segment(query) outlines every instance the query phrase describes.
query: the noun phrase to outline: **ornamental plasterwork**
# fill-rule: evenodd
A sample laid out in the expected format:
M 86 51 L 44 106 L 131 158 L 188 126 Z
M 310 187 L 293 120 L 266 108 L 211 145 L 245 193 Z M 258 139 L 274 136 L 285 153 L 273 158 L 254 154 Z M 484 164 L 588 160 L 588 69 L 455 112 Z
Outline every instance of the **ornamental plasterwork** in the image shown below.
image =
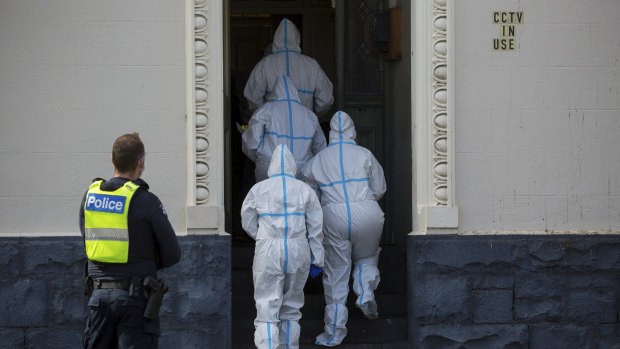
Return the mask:
M 432 135 L 433 183 L 433 196 L 434 204 L 442 206 L 447 205 L 449 200 L 448 175 L 449 177 L 448 164 L 448 86 L 447 82 L 448 68 L 447 5 L 445 0 L 433 0 L 432 15 L 432 57 L 431 61 L 432 77 L 432 103 L 431 107 L 432 127 Z
M 447 28 L 448 16 L 447 0 L 433 0 L 431 8 L 432 13 L 431 38 L 432 55 L 431 62 L 431 115 L 432 119 L 431 128 L 432 170 L 433 174 L 432 183 L 433 205 L 443 206 L 451 204 L 449 195 L 450 173 L 449 155 L 448 114 L 448 32 Z M 209 163 L 211 159 L 210 136 L 209 132 L 210 104 L 208 92 L 209 84 L 209 73 L 208 68 L 209 54 L 207 22 L 209 0 L 194 0 L 194 36 L 195 48 L 194 52 L 195 142 L 195 205 L 202 205 L 209 204 L 210 196 L 210 186 L 216 181 L 210 181 L 210 170 Z
M 209 80 L 208 62 L 209 48 L 207 43 L 208 29 L 207 31 L 208 8 L 208 0 L 194 0 L 194 41 L 195 45 L 194 56 L 194 68 L 195 80 L 194 84 L 195 108 L 195 162 L 195 195 L 196 205 L 204 205 L 209 202 L 210 194 L 209 186 L 211 185 L 209 178 L 210 173 L 209 168 L 210 153 L 209 132 L 209 98 L 208 94 Z

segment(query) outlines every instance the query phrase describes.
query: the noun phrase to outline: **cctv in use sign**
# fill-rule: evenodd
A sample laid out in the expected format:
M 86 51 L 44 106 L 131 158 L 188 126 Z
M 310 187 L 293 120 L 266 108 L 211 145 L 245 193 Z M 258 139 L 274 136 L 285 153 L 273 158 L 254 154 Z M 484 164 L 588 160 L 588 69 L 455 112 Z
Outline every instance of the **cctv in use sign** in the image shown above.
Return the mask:
M 515 50 L 516 44 L 515 31 L 516 33 L 516 24 L 523 24 L 523 11 L 495 11 L 492 15 L 492 20 L 494 24 L 499 24 L 500 34 L 500 38 L 494 38 L 492 43 L 494 51 L 510 51 Z

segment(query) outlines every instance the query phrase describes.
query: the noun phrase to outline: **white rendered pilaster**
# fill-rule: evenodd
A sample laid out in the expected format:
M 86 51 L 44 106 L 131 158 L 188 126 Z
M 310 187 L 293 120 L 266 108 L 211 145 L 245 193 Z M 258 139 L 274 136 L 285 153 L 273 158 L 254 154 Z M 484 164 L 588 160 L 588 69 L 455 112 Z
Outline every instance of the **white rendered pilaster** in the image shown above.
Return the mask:
M 412 132 L 414 136 L 413 171 L 416 177 L 413 198 L 416 212 L 413 224 L 414 232 L 455 232 L 458 227 L 458 210 L 455 199 L 454 176 L 455 161 L 454 138 L 454 77 L 453 8 L 454 0 L 433 0 L 431 1 L 416 1 L 412 9 L 413 28 L 412 43 L 413 52 L 412 67 L 412 103 L 413 113 Z
M 187 194 L 186 217 L 187 230 L 189 234 L 198 234 L 221 233 L 224 229 L 224 133 L 223 129 L 224 115 L 223 77 L 224 67 L 223 55 L 224 49 L 223 7 L 222 0 L 186 0 L 186 56 L 187 150 Z

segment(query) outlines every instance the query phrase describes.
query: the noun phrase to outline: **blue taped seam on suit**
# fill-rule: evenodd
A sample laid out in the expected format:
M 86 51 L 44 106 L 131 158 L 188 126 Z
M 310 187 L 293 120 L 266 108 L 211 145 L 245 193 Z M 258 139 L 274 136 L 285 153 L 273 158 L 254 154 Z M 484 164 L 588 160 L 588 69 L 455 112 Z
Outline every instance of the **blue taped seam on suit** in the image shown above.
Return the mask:
M 292 102 L 302 105 L 304 104 L 299 101 L 292 99 L 275 99 L 271 102 Z
M 276 217 L 295 216 L 305 216 L 305 213 L 296 212 L 293 212 L 289 213 L 264 213 L 257 215 L 260 217 L 269 216 Z
M 284 82 L 287 96 L 287 100 L 289 100 L 288 104 L 289 116 L 289 120 L 290 138 L 291 136 L 290 143 L 290 150 L 293 155 L 294 155 L 294 132 L 293 128 L 292 111 L 292 106 L 290 100 L 290 94 L 288 88 L 288 83 L 286 77 L 283 77 Z
M 296 177 L 289 174 L 275 174 L 277 175 L 273 175 L 269 176 L 269 178 L 282 177 L 296 178 Z
M 281 146 L 281 169 L 283 188 L 283 195 L 284 209 L 285 229 L 284 240 L 285 258 L 285 262 L 283 272 L 285 275 L 287 271 L 288 259 L 288 248 L 287 244 L 288 232 L 288 217 L 287 207 L 286 184 L 286 178 L 284 175 L 284 161 L 283 152 L 284 146 Z
M 354 142 L 349 142 L 340 141 L 336 142 L 333 142 L 328 145 L 329 146 L 327 147 L 341 144 L 345 144 L 358 145 Z
M 342 183 L 345 200 L 347 209 L 348 225 L 348 240 L 351 241 L 351 213 L 349 200 L 346 185 L 346 180 L 344 172 L 343 157 L 343 143 L 342 145 L 343 139 L 342 128 L 341 111 L 338 112 L 339 128 L 339 132 L 340 142 L 339 146 L 340 158 L 341 174 L 343 183 Z
M 336 328 L 338 313 L 338 304 L 335 304 L 335 311 L 333 328 L 333 332 L 332 336 L 326 343 L 326 344 L 330 344 L 334 337 L 335 337 L 336 333 Z
M 288 320 L 287 323 L 287 328 L 286 345 L 286 349 L 290 348 L 289 347 L 289 343 L 290 329 L 290 320 Z
M 362 266 L 360 265 L 358 265 L 359 273 L 359 285 L 361 289 L 361 293 L 360 298 L 359 305 L 363 305 L 362 303 L 364 295 L 364 290 L 362 282 Z
M 272 348 L 271 337 L 270 324 L 268 321 L 267 325 L 268 339 L 269 347 L 270 349 Z
M 326 184 L 321 184 L 318 186 L 323 187 L 328 187 L 332 186 L 336 184 L 348 183 L 353 182 L 362 182 L 369 181 L 369 179 L 367 178 L 361 178 L 359 179 L 349 179 L 345 181 L 337 181 Z
M 279 138 L 288 138 L 292 140 L 312 140 L 313 138 L 314 137 L 310 137 L 298 136 L 297 137 L 286 135 L 288 134 L 279 134 L 275 132 L 271 131 L 265 131 L 265 134 L 273 135 Z

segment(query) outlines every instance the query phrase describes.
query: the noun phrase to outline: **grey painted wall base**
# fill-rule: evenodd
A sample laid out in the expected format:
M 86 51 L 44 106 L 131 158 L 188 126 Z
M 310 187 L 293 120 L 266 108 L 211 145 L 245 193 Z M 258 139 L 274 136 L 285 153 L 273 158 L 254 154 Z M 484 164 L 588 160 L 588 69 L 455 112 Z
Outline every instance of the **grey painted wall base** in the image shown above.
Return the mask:
M 409 343 L 412 348 L 526 348 L 534 349 L 569 348 L 620 348 L 620 235 L 584 235 L 442 236 L 419 236 L 409 235 L 408 242 Z
M 82 240 L 78 237 L 40 237 L 32 238 L 20 237 L 10 238 L 0 237 L 0 348 L 80 348 L 87 315 L 87 299 L 82 295 L 84 254 Z M 159 347 L 166 348 L 230 348 L 231 306 L 231 283 L 230 236 L 222 235 L 179 236 L 179 240 L 183 253 L 182 260 L 177 265 L 159 272 L 159 277 L 168 280 L 170 290 L 166 295 L 160 312 L 162 333 Z

